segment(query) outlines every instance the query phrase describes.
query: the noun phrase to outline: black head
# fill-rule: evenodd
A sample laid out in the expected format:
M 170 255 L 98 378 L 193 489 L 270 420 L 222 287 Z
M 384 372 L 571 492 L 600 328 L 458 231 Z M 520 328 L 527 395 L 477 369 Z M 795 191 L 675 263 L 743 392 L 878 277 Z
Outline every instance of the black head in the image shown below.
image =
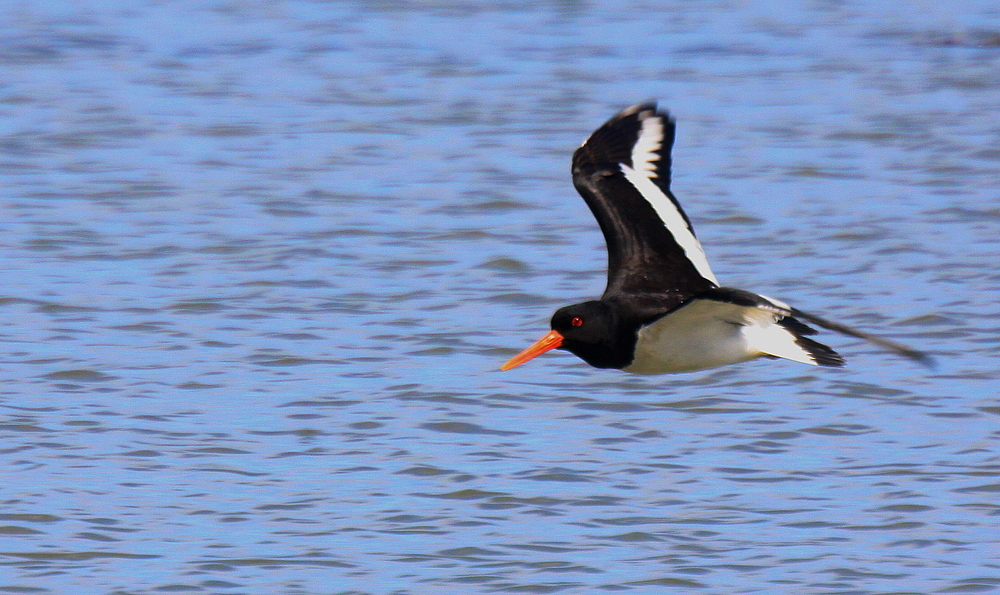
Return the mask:
M 551 319 L 551 329 L 562 336 L 563 340 L 559 348 L 567 350 L 576 355 L 594 367 L 603 368 L 622 368 L 628 365 L 633 359 L 636 337 L 635 329 L 622 324 L 614 309 L 607 303 L 600 301 L 589 301 L 558 309 Z
M 568 350 L 594 367 L 603 368 L 623 368 L 631 363 L 634 353 L 639 325 L 622 322 L 615 309 L 603 301 L 589 301 L 559 309 L 552 317 L 550 332 L 501 366 L 501 370 L 508 370 L 552 349 L 558 348 Z

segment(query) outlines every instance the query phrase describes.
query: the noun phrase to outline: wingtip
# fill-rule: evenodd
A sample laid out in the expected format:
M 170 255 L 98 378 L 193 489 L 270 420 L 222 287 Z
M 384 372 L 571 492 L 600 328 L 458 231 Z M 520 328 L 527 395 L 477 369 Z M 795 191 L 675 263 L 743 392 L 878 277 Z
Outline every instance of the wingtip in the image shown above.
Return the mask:
M 931 355 L 927 353 L 909 348 L 906 348 L 905 351 L 898 351 L 899 354 L 913 361 L 922 365 L 930 370 L 935 371 L 938 369 L 939 363 L 937 359 Z
M 659 108 L 656 100 L 646 100 L 623 109 L 610 119 L 609 123 L 618 121 L 638 115 L 640 121 L 652 116 L 659 116 L 665 118 L 668 122 L 673 123 L 674 119 L 668 110 Z
M 797 309 L 793 308 L 791 313 L 796 317 L 802 318 L 821 327 L 850 336 L 862 339 L 913 361 L 933 370 L 937 367 L 937 360 L 927 353 L 888 339 L 869 333 L 807 313 Z
M 628 116 L 645 111 L 649 111 L 658 112 L 657 101 L 655 100 L 647 100 L 626 108 L 619 113 L 619 116 L 623 117 Z

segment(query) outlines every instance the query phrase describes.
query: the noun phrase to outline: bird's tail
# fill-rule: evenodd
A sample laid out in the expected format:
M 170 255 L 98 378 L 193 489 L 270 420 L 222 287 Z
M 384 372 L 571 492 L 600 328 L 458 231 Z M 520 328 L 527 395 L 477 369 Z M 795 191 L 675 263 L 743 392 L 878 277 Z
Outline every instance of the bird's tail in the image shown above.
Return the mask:
M 935 360 L 928 354 L 893 341 L 835 322 L 792 308 L 793 316 L 800 318 L 823 328 L 865 340 L 893 352 L 931 368 L 935 367 Z

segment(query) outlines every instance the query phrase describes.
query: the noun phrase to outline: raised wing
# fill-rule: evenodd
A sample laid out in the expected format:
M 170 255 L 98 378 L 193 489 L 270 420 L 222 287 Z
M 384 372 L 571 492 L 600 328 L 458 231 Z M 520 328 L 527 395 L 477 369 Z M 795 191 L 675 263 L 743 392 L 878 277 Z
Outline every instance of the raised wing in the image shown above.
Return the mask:
M 687 217 L 670 191 L 671 150 L 675 131 L 674 123 L 667 113 L 657 111 L 655 103 L 644 103 L 624 110 L 595 131 L 574 154 L 572 164 L 573 182 L 595 216 L 605 237 L 608 251 L 608 284 L 604 294 L 605 298 L 620 294 L 640 294 L 657 293 L 681 301 L 702 291 L 716 287 L 718 283 Z

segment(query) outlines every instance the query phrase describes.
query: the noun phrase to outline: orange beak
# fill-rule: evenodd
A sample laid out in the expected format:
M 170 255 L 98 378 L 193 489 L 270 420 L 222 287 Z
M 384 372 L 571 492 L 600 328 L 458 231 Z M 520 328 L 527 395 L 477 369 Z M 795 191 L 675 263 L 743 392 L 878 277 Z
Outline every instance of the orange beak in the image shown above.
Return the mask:
M 538 341 L 512 358 L 500 368 L 503 372 L 509 370 L 541 354 L 558 347 L 562 344 L 564 337 L 556 331 L 552 330 Z

